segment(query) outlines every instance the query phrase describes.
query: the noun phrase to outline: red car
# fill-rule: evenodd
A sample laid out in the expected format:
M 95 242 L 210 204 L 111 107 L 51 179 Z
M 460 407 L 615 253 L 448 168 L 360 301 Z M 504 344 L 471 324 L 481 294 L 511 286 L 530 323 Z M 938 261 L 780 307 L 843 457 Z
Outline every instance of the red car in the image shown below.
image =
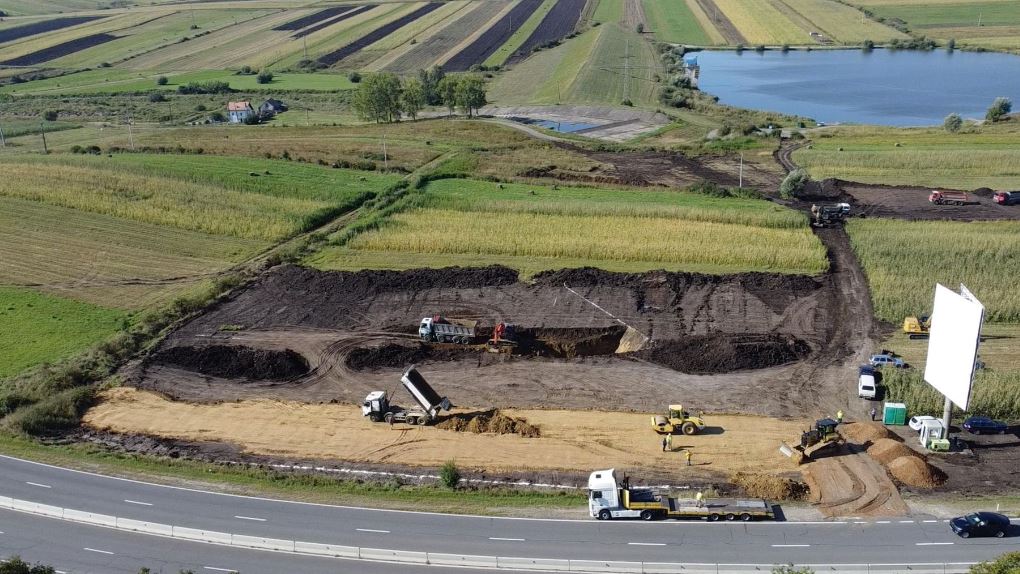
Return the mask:
M 997 204 L 1004 205 L 1013 205 L 1020 204 L 1020 192 L 1016 191 L 1010 192 L 1005 192 L 1001 191 L 996 193 L 993 195 L 993 199 Z

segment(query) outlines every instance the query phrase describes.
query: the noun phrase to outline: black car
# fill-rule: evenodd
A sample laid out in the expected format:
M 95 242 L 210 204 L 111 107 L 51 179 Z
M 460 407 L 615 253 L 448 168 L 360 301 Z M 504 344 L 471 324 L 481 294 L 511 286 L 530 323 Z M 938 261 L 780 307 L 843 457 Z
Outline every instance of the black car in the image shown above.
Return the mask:
M 990 433 L 1005 433 L 1008 429 L 1008 425 L 1002 422 L 994 420 L 988 417 L 978 416 L 973 416 L 966 419 L 963 424 L 963 428 L 975 434 Z
M 962 538 L 968 538 L 972 536 L 994 536 L 1000 538 L 1004 537 L 1009 531 L 1011 526 L 1010 519 L 1003 515 L 991 512 L 979 512 L 954 518 L 949 522 L 953 532 Z
M 859 376 L 867 375 L 871 376 L 875 376 L 877 370 L 873 366 L 869 365 L 864 365 L 859 367 Z

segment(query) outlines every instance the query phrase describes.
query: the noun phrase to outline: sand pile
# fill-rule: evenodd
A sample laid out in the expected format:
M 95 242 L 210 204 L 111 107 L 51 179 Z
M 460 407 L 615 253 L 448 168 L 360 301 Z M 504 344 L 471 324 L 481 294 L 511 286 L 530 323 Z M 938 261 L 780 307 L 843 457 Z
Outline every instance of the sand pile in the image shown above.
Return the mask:
M 910 455 L 897 458 L 887 465 L 890 472 L 897 480 L 906 485 L 919 488 L 933 488 L 944 484 L 947 479 L 946 474 L 917 456 Z
M 881 439 L 889 439 L 894 440 L 894 435 L 881 424 L 876 422 L 857 422 L 853 423 L 849 423 L 839 426 L 839 432 L 849 441 L 855 443 L 864 445 L 875 442 Z
M 916 456 L 915 451 L 898 441 L 890 438 L 883 438 L 875 441 L 867 448 L 867 453 L 883 465 L 887 465 L 896 459 L 905 456 Z
M 518 434 L 524 437 L 536 438 L 541 436 L 539 427 L 529 424 L 526 419 L 515 417 L 505 414 L 497 409 L 481 412 L 451 414 L 435 426 L 440 429 L 480 434 L 484 433 L 505 434 Z
M 796 500 L 804 498 L 808 493 L 808 487 L 805 483 L 786 478 L 765 474 L 742 472 L 738 472 L 730 476 L 732 482 L 741 488 L 747 496 L 775 501 L 782 500 Z

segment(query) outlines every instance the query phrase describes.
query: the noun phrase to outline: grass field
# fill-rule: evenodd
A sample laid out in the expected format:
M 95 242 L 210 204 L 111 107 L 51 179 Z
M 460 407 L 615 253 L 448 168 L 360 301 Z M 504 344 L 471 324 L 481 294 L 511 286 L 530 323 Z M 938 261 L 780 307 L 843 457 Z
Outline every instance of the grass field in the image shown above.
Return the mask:
M 359 235 L 342 247 L 327 249 L 313 257 L 310 264 L 324 269 L 355 268 L 369 261 L 387 268 L 421 265 L 503 263 L 517 268 L 527 275 L 546 269 L 587 265 L 622 271 L 639 271 L 659 268 L 716 273 L 756 270 L 795 273 L 817 273 L 826 269 L 825 251 L 803 222 L 803 215 L 757 200 L 720 199 L 688 193 L 561 188 L 519 184 L 497 184 L 467 180 L 442 180 L 431 183 L 413 209 L 390 216 L 380 229 Z
M 658 57 L 651 45 L 634 32 L 625 30 L 618 24 L 604 24 L 587 63 L 580 69 L 566 97 L 572 103 L 609 104 L 617 105 L 627 98 L 637 106 L 656 106 L 655 96 L 658 86 L 652 77 L 661 69 Z
M 654 34 L 656 39 L 664 42 L 700 45 L 710 45 L 714 43 L 686 3 L 673 0 L 642 0 L 645 14 L 649 22 L 650 29 Z
M 963 133 L 950 134 L 939 128 L 919 128 L 905 129 L 870 127 L 849 127 L 823 132 L 824 137 L 813 137 L 812 149 L 802 148 L 794 153 L 794 160 L 815 178 L 838 177 L 862 182 L 943 186 L 964 189 L 987 187 L 995 189 L 1015 189 L 1020 172 L 1020 126 L 1012 121 L 1003 124 L 966 129 Z
M 802 29 L 767 1 L 727 0 L 712 0 L 747 40 L 751 44 L 777 45 L 784 44 L 805 44 L 812 43 L 809 31 Z
M 858 44 L 869 39 L 876 42 L 884 42 L 895 38 L 904 39 L 908 36 L 891 27 L 883 25 L 868 18 L 860 11 L 832 0 L 781 0 L 781 2 L 798 15 L 806 20 L 810 30 L 819 32 L 839 43 L 848 44 Z
M 538 52 L 526 60 L 515 65 L 512 70 L 500 75 L 496 81 L 490 85 L 490 99 L 503 104 L 514 103 L 551 104 L 562 103 L 572 98 L 574 93 L 573 86 L 579 75 L 588 63 L 597 44 L 604 27 L 600 26 L 588 30 L 577 37 L 551 49 Z
M 980 222 L 914 222 L 875 218 L 866 220 L 854 219 L 847 225 L 851 240 L 868 277 L 876 314 L 881 319 L 900 324 L 905 316 L 927 314 L 930 310 L 935 283 L 955 287 L 962 282 L 985 304 L 987 321 L 1020 323 L 1020 296 L 1015 288 L 1016 254 L 1020 247 L 1020 221 Z
M 1013 51 L 1020 51 L 1020 0 L 937 0 L 931 1 L 909 0 L 851 0 L 851 3 L 872 11 L 876 17 L 903 20 L 914 34 L 920 34 L 943 41 L 954 39 L 958 46 L 970 46 Z
M 121 312 L 39 293 L 28 289 L 0 286 L 0 346 L 4 351 L 0 356 L 0 378 L 13 375 L 27 368 L 46 362 L 52 362 L 78 353 L 117 331 L 122 325 L 127 315 Z

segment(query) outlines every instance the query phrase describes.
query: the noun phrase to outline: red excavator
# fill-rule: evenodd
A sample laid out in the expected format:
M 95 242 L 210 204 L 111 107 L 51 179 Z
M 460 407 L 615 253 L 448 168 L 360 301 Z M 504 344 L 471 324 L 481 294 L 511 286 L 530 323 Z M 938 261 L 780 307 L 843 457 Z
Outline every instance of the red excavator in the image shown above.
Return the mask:
M 503 322 L 496 324 L 493 330 L 492 336 L 487 342 L 487 351 L 495 353 L 511 353 L 516 344 L 515 338 L 515 325 Z

